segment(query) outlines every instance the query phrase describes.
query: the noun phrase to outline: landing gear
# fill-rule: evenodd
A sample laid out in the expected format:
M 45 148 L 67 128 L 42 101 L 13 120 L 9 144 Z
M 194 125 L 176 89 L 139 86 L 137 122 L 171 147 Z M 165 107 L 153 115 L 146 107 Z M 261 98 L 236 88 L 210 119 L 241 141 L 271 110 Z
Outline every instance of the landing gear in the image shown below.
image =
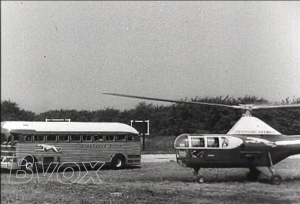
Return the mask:
M 274 185 L 280 185 L 282 183 L 282 179 L 280 175 L 276 174 L 274 169 L 272 165 L 270 168 L 269 166 L 269 171 L 271 172 L 270 181 L 271 184 Z
M 197 184 L 198 183 L 204 183 L 204 178 L 201 176 L 199 174 L 200 167 L 194 167 L 193 170 L 194 168 L 194 172 L 193 172 L 196 177 Z
M 272 175 L 270 179 L 272 185 L 280 185 L 282 183 L 282 179 L 280 175 Z
M 280 175 L 275 174 L 275 170 L 273 164 L 271 156 L 270 151 L 268 151 L 269 161 L 270 159 L 270 163 L 271 167 L 270 165 L 269 169 L 272 174 L 271 178 L 270 176 L 270 181 L 272 185 L 280 185 L 282 183 L 282 179 Z
M 257 172 L 257 171 L 262 173 L 269 178 L 270 183 L 273 185 L 280 185 L 282 183 L 282 179 L 280 175 L 276 174 L 275 171 L 271 156 L 270 152 L 268 152 L 269 162 L 270 160 L 270 166 L 268 167 L 257 167 L 250 169 L 250 171 L 247 175 L 247 180 L 251 180 L 252 178 L 254 179 L 256 175 L 255 171 Z M 256 170 L 252 170 L 254 169 Z
M 197 183 L 204 183 L 204 178 L 202 177 L 198 177 L 197 179 Z

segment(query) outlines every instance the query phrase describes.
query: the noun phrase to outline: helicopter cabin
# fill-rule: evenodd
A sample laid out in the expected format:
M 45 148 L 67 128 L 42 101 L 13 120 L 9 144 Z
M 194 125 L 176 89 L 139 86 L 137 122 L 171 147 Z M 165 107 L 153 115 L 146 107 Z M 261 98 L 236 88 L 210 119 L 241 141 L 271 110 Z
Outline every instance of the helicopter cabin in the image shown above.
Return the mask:
M 175 139 L 174 146 L 175 150 L 177 159 L 180 158 L 195 158 L 207 160 L 219 160 L 222 156 L 217 151 L 232 150 L 240 146 L 243 142 L 243 140 L 239 138 L 226 135 L 202 135 L 186 134 L 182 134 Z
M 197 135 L 187 134 L 183 134 L 179 136 L 175 140 L 174 144 L 174 148 L 178 150 L 189 149 L 216 149 L 214 148 L 221 149 L 232 149 L 238 147 L 244 142 L 239 138 L 226 135 Z

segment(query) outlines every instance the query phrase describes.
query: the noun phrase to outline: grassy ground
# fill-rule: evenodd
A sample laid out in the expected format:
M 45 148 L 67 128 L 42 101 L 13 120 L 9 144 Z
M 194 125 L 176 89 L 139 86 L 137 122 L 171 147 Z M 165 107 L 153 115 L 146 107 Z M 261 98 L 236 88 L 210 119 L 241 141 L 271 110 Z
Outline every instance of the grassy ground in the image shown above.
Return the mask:
M 39 183 L 36 174 L 29 182 L 22 184 L 12 184 L 21 180 L 14 177 L 9 178 L 9 172 L 1 173 L 1 203 L 68 203 L 72 204 L 99 203 L 234 203 L 250 203 L 271 204 L 300 203 L 300 170 L 299 159 L 288 159 L 276 166 L 277 171 L 283 178 L 283 183 L 279 186 L 274 186 L 269 184 L 264 176 L 260 177 L 259 182 L 247 182 L 245 176 L 248 171 L 247 169 L 220 169 L 220 171 L 213 169 L 206 169 L 200 170 L 206 179 L 206 183 L 198 184 L 192 174 L 192 170 L 181 167 L 175 162 L 157 163 L 143 163 L 141 168 L 135 168 L 119 170 L 105 169 L 98 171 L 100 180 L 95 179 L 95 184 L 90 181 L 85 184 L 80 183 L 76 181 L 72 184 L 64 184 L 59 181 L 58 178 L 65 182 L 69 181 L 63 177 L 67 178 L 72 176 L 72 171 L 64 172 L 54 173 L 46 184 L 47 179 L 50 175 L 50 173 L 45 174 L 45 177 L 41 176 Z M 74 174 L 74 178 L 85 173 L 77 170 Z M 96 175 L 94 170 L 91 175 Z
M 174 147 L 174 142 L 176 138 L 176 136 L 154 136 L 148 135 L 150 136 L 145 136 L 145 150 L 142 151 L 143 154 L 162 154 L 166 153 L 168 154 L 173 153 L 175 152 Z M 142 137 L 141 139 L 141 148 L 142 146 Z

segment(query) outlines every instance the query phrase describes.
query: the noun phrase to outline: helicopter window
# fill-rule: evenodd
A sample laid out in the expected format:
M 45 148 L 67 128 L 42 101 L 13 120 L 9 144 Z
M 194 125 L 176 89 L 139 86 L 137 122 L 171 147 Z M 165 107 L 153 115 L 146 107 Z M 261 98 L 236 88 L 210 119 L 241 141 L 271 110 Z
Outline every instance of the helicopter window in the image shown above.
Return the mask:
M 178 136 L 175 141 L 175 147 L 178 148 L 184 148 L 189 147 L 189 140 L 187 135 L 180 135 L 182 136 Z
M 225 148 L 229 145 L 229 140 L 227 138 L 223 137 L 221 138 L 222 140 L 222 147 Z
M 205 147 L 204 138 L 192 138 L 191 141 L 191 146 L 194 147 Z
M 207 147 L 219 147 L 219 138 L 217 137 L 211 137 L 209 138 L 208 136 L 207 141 Z

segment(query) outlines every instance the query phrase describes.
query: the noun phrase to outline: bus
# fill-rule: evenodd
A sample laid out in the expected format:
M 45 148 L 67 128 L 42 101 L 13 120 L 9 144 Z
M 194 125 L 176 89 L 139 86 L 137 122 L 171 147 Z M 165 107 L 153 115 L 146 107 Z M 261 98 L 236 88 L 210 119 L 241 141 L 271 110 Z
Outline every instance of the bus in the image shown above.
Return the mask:
M 140 139 L 138 131 L 130 126 L 125 124 L 113 122 L 106 123 L 102 122 L 47 122 L 47 120 L 38 122 L 14 121 L 1 122 L 1 169 L 22 169 L 25 171 L 31 172 L 36 170 L 35 165 L 39 168 L 41 164 L 45 167 L 54 162 L 60 164 L 67 163 L 79 165 L 83 162 L 104 162 L 112 167 L 116 169 L 122 168 L 126 166 L 137 166 L 141 165 L 141 158 Z

